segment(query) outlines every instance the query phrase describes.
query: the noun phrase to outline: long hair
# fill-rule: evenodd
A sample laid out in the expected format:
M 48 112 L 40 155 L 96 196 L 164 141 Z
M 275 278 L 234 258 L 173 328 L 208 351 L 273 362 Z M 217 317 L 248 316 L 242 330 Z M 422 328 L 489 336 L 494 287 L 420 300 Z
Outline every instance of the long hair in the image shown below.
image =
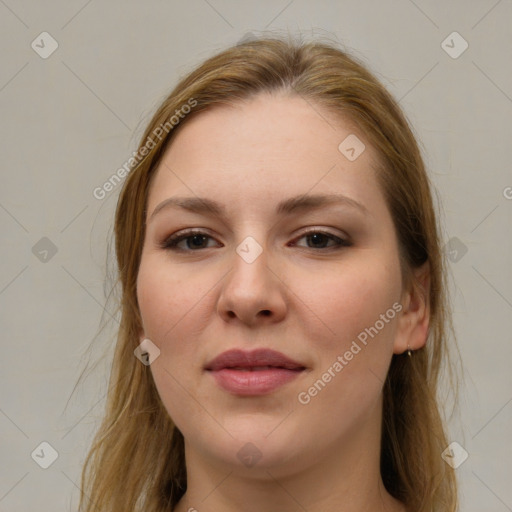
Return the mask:
M 114 230 L 120 295 L 121 320 L 111 369 L 105 414 L 87 455 L 82 474 L 80 511 L 87 512 L 157 512 L 172 511 L 187 487 L 183 436 L 173 423 L 160 399 L 149 367 L 142 364 L 134 355 L 142 325 L 136 294 L 136 283 L 143 245 L 148 191 L 158 163 L 173 137 L 191 118 L 216 105 L 236 103 L 262 92 L 283 91 L 302 98 L 356 124 L 368 138 L 379 156 L 378 179 L 397 232 L 404 286 L 418 286 L 412 271 L 427 261 L 430 265 L 430 322 L 427 343 L 412 355 L 393 355 L 383 390 L 383 410 L 380 469 L 383 481 L 389 493 L 417 512 L 454 512 L 457 508 L 457 490 L 454 470 L 442 460 L 441 454 L 448 444 L 439 392 L 441 371 L 446 363 L 450 372 L 449 345 L 456 346 L 448 297 L 445 256 L 440 244 L 440 228 L 433 201 L 432 190 L 416 138 L 397 102 L 365 65 L 333 43 L 295 41 L 274 36 L 247 41 L 231 47 L 209 58 L 179 82 L 154 114 L 141 139 L 136 158 L 121 190 L 117 205 Z

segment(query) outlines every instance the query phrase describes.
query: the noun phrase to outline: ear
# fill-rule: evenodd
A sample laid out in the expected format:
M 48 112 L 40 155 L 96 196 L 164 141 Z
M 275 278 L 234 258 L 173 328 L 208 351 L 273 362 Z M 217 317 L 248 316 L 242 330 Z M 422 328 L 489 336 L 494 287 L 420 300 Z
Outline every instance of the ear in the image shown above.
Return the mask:
M 427 340 L 430 320 L 430 266 L 428 261 L 420 267 L 413 270 L 414 276 L 413 282 L 411 285 L 412 289 L 404 290 L 401 303 L 403 307 L 402 311 L 398 319 L 397 330 L 393 347 L 394 354 L 400 354 L 409 349 L 413 351 L 418 349 L 424 346 Z

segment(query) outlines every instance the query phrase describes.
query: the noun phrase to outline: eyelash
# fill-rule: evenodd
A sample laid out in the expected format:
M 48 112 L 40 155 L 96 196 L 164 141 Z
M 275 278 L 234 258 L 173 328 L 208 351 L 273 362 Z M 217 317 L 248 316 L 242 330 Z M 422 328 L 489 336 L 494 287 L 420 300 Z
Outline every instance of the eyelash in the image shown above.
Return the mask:
M 161 248 L 167 250 L 181 252 L 198 252 L 201 250 L 208 249 L 208 247 L 196 249 L 183 249 L 176 246 L 183 240 L 190 239 L 198 235 L 213 239 L 214 238 L 202 231 L 198 230 L 188 230 L 178 234 L 172 235 L 164 240 L 160 245 Z M 294 240 L 299 240 L 302 238 L 316 234 L 321 234 L 336 242 L 336 246 L 318 248 L 318 250 L 325 251 L 338 250 L 344 247 L 349 247 L 353 244 L 347 240 L 343 239 L 328 232 L 317 229 L 313 229 L 303 233 Z M 317 249 L 314 247 L 304 247 L 307 249 Z

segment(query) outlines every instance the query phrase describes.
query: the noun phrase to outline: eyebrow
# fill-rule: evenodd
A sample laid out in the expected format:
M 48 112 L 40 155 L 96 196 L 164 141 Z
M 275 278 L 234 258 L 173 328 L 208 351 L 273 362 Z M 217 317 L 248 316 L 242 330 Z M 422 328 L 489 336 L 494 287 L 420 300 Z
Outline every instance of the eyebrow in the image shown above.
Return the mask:
M 304 195 L 304 194 L 289 198 L 280 202 L 276 209 L 276 214 L 281 215 L 287 215 L 301 211 L 309 210 L 338 204 L 345 205 L 357 210 L 366 215 L 370 215 L 368 209 L 361 203 L 350 197 L 340 194 L 320 194 Z M 175 207 L 181 208 L 194 213 L 211 214 L 220 217 L 226 217 L 226 210 L 225 206 L 217 202 L 207 198 L 193 197 L 171 197 L 158 204 L 152 213 L 148 222 L 152 220 L 158 213 L 168 208 Z

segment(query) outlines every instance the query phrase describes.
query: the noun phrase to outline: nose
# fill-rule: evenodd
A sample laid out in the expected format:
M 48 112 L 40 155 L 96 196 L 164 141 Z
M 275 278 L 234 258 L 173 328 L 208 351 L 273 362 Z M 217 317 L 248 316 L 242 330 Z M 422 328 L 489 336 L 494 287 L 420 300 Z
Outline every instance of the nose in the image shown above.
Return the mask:
M 231 323 L 239 322 L 249 326 L 279 322 L 285 317 L 287 305 L 286 296 L 286 288 L 284 276 L 279 275 L 279 270 L 270 266 L 265 249 L 254 261 L 248 262 L 235 251 L 232 260 L 232 268 L 225 276 L 218 301 L 218 313 L 226 321 Z

